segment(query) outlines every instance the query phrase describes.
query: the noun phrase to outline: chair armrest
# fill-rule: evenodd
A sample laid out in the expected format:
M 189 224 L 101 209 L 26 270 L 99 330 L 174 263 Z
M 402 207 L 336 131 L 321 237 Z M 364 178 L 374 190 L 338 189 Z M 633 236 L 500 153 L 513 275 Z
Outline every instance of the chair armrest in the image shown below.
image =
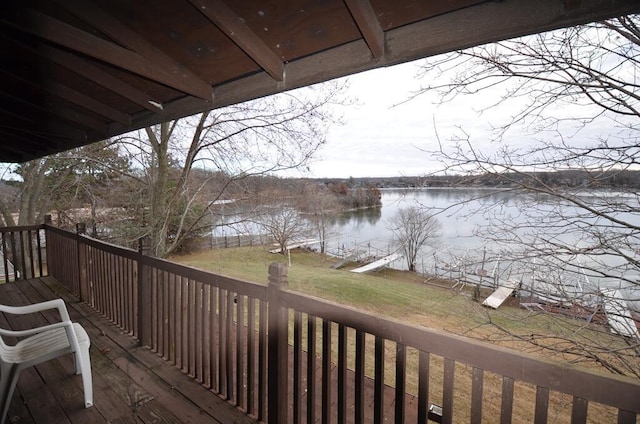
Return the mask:
M 25 330 L 16 330 L 0 329 L 0 335 L 10 337 L 23 337 L 32 335 L 36 334 L 53 329 L 64 327 L 68 327 L 67 331 L 73 328 L 70 320 L 60 322 L 46 325 Z
M 0 305 L 0 312 L 3 312 L 15 315 L 29 314 L 51 309 L 58 309 L 62 321 L 70 321 L 66 306 L 62 299 L 56 299 L 52 300 L 23 306 L 16 306 Z

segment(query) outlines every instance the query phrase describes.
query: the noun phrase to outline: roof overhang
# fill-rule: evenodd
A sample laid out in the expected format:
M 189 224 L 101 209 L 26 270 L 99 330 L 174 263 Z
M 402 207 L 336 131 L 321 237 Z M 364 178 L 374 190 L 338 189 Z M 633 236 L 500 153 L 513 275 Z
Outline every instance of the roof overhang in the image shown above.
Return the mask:
M 367 70 L 387 66 L 494 41 L 640 12 L 640 0 L 513 0 L 491 1 L 465 0 L 431 1 L 400 0 L 252 1 L 233 2 L 220 0 L 61 0 L 39 1 L 20 0 L 8 4 L 0 18 L 0 39 L 4 54 L 0 76 L 1 85 L 0 162 L 21 162 L 98 141 L 150 125 Z

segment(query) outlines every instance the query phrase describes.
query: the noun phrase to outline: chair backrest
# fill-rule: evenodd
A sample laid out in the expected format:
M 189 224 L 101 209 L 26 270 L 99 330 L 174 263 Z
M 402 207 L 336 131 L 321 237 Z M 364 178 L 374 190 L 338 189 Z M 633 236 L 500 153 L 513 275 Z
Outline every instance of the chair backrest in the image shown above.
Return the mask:
M 23 306 L 12 306 L 0 304 L 0 312 L 15 315 L 21 315 L 34 313 L 50 309 L 57 309 L 59 313 L 61 321 L 53 324 L 50 324 L 26 330 L 12 330 L 0 327 L 0 360 L 6 357 L 10 347 L 4 339 L 4 337 L 22 337 L 31 335 L 51 329 L 64 327 L 73 353 L 79 349 L 77 338 L 68 314 L 65 303 L 61 298 L 52 300 Z

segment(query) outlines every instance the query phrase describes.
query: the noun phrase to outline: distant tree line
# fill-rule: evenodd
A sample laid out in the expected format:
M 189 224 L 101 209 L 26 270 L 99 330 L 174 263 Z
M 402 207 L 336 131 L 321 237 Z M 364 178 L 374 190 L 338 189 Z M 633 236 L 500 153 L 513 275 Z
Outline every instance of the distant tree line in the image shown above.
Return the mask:
M 347 179 L 319 178 L 314 181 L 331 186 L 346 184 L 352 187 L 401 188 L 439 187 L 517 187 L 522 181 L 533 180 L 540 186 L 544 185 L 555 188 L 567 187 L 572 188 L 607 188 L 636 189 L 640 188 L 640 171 L 627 169 L 621 170 L 606 170 L 566 169 L 568 170 L 508 172 L 499 173 L 495 172 L 460 174 L 429 174 L 422 176 L 372 177 L 351 178 Z

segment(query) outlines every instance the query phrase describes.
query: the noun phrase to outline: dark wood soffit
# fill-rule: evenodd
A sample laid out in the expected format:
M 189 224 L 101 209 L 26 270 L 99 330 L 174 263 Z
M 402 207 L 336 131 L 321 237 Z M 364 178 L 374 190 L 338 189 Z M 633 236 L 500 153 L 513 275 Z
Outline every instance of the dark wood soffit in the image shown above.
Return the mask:
M 127 130 L 135 130 L 158 123 L 257 98 L 376 68 L 390 66 L 451 51 L 539 32 L 640 12 L 640 2 L 623 0 L 581 0 L 580 7 L 566 10 L 564 2 L 556 0 L 544 0 L 533 2 L 525 0 L 489 2 L 385 32 L 385 51 L 381 57 L 373 58 L 367 43 L 362 39 L 285 64 L 286 79 L 279 83 L 265 73 L 255 74 L 214 88 L 214 103 L 205 103 L 191 97 L 184 97 L 164 105 L 164 109 L 158 114 L 141 113 L 133 117 L 133 126 Z M 114 136 L 126 131 L 123 127 L 115 123 L 109 126 L 108 135 Z
M 160 82 L 199 97 L 205 100 L 211 100 L 212 93 L 210 84 L 204 81 L 139 35 L 103 10 L 91 1 L 53 0 L 58 4 L 63 7 L 69 12 L 125 47 L 138 54 L 154 69 L 162 70 L 169 74 L 170 81 L 180 81 L 179 84 L 169 84 L 163 80 L 157 79 L 149 75 L 143 75 Z M 188 86 L 191 91 L 185 91 Z
M 153 113 L 159 112 L 162 108 L 159 101 L 152 102 L 154 98 L 138 88 L 126 83 L 120 79 L 113 76 L 108 72 L 73 54 L 49 46 L 41 45 L 36 53 L 72 72 L 76 72 L 80 69 L 83 77 L 104 88 L 117 94 L 123 98 L 148 110 Z
M 5 23 L 18 27 L 46 40 L 100 60 L 165 85 L 207 101 L 211 100 L 211 87 L 206 83 L 200 80 L 176 78 L 173 74 L 160 67 L 140 54 L 81 30 L 35 10 L 28 10 L 24 15 L 16 14 L 2 18 Z

